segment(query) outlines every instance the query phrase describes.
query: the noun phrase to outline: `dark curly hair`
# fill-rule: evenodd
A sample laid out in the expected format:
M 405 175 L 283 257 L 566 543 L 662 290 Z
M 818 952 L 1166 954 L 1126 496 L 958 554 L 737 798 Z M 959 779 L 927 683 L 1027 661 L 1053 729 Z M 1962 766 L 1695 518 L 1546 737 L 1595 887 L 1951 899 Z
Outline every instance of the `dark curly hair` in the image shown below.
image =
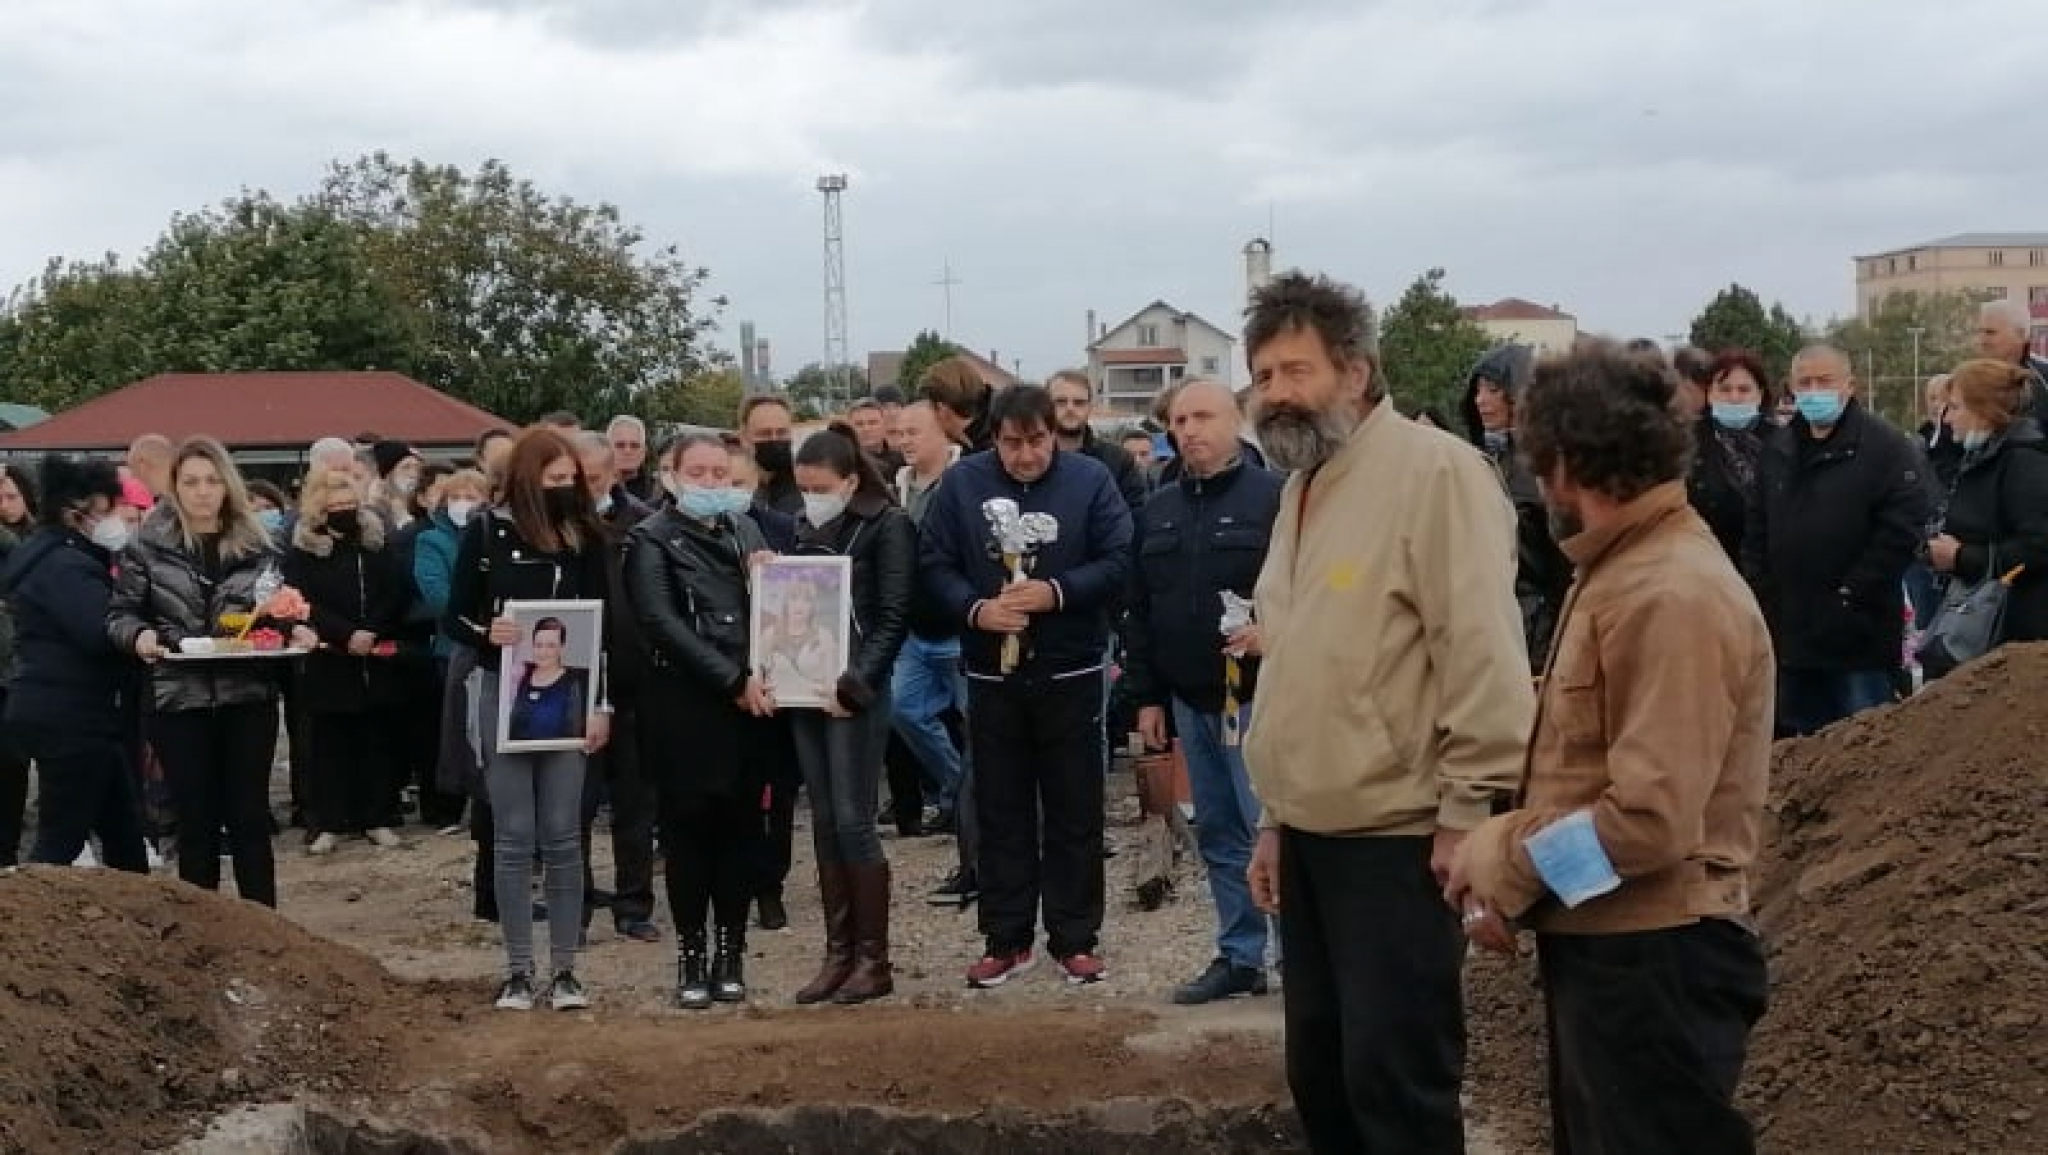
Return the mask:
M 1245 344 L 1248 363 L 1268 342 L 1281 335 L 1305 329 L 1316 333 L 1339 368 L 1362 361 L 1371 369 L 1365 397 L 1375 402 L 1385 397 L 1388 386 L 1380 363 L 1377 321 L 1373 308 L 1361 291 L 1322 275 L 1292 272 L 1277 276 L 1254 292 L 1245 311 Z
M 1618 501 L 1630 501 L 1655 486 L 1687 475 L 1693 447 L 1689 418 L 1672 410 L 1678 382 L 1675 373 L 1659 359 L 1654 361 L 1610 341 L 1601 341 L 1541 361 L 1517 408 L 1517 445 L 1538 477 L 1552 477 L 1560 461 L 1572 482 Z

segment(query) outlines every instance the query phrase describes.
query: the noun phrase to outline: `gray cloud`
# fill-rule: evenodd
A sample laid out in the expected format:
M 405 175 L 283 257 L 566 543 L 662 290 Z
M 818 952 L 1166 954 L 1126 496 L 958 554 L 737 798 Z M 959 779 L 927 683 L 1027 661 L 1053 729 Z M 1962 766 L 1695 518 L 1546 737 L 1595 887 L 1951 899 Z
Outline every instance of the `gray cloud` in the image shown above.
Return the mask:
M 1659 335 L 1680 330 L 1715 288 L 1737 279 L 1816 318 L 1851 308 L 1850 256 L 1963 229 L 2041 227 L 2036 192 L 2048 176 L 2012 117 L 2038 91 L 2039 65 L 2003 28 L 2011 9 L 1999 0 L 1794 6 L 1746 0 L 1649 6 L 1617 0 L 1303 2 L 941 4 L 918 0 L 668 3 L 661 0 L 510 0 L 109 3 L 13 0 L 0 19 L 0 280 L 21 280 L 50 253 L 134 252 L 175 212 L 254 185 L 289 194 L 312 185 L 326 160 L 374 148 L 466 164 L 499 155 L 521 173 L 580 198 L 605 200 L 711 267 L 719 290 L 773 339 L 784 371 L 818 355 L 820 323 L 818 172 L 846 169 L 850 308 L 854 351 L 895 346 L 942 320 L 941 263 L 955 268 L 955 335 L 1040 373 L 1077 358 L 1085 310 L 1113 320 L 1160 296 L 1230 326 L 1240 298 L 1238 247 L 1275 221 L 1280 262 L 1331 269 L 1388 301 L 1420 270 L 1440 264 L 1467 299 L 1516 294 L 1563 305 L 1596 329 Z M 1924 64 L 1935 44 L 1968 46 L 1960 67 Z

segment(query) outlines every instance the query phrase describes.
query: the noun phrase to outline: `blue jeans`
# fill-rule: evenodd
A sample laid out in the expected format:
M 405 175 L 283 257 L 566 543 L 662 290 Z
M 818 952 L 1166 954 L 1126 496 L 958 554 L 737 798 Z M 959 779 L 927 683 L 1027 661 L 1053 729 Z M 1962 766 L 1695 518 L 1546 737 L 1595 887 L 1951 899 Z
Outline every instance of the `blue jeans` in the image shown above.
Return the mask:
M 939 717 L 949 706 L 965 713 L 967 702 L 966 681 L 960 665 L 959 640 L 928 641 L 911 634 L 906 640 L 896 662 L 892 682 L 894 729 L 933 780 L 935 803 L 941 810 L 954 811 L 962 775 L 962 757 Z
M 1923 560 L 1908 567 L 1904 579 L 1906 596 L 1914 611 L 1914 629 L 1925 630 L 1932 620 L 1940 605 L 1946 585 L 1946 575 L 1937 574 Z
M 1847 671 L 1780 668 L 1778 687 L 1778 723 L 1781 737 L 1808 735 L 1861 712 L 1891 702 L 1895 694 L 1894 672 L 1886 669 Z
M 1250 785 L 1241 749 L 1224 745 L 1221 714 L 1199 712 L 1177 697 L 1172 702 L 1174 725 L 1188 769 L 1192 798 L 1195 808 L 1195 831 L 1217 913 L 1219 954 L 1237 966 L 1263 969 L 1269 930 L 1266 918 L 1252 902 L 1247 873 L 1257 835 L 1260 807 Z M 1249 708 L 1244 706 L 1240 722 L 1248 722 Z
M 497 752 L 498 675 L 494 669 L 483 670 L 481 703 L 488 703 L 483 735 L 486 764 L 485 781 L 494 832 L 494 885 L 509 974 L 534 974 L 534 953 L 531 893 L 532 862 L 537 849 L 543 862 L 551 948 L 550 965 L 554 971 L 572 970 L 583 928 L 584 880 L 581 847 L 581 817 L 586 755 L 580 750 L 515 753 Z

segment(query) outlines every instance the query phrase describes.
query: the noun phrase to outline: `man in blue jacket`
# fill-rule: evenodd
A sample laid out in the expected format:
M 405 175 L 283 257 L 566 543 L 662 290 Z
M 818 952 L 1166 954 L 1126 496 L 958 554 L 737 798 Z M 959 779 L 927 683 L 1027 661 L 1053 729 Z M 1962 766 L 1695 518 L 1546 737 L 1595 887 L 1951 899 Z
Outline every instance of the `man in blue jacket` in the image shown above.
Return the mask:
M 1093 983 L 1107 977 L 1096 948 L 1104 910 L 1101 680 L 1110 628 L 1109 608 L 1121 594 L 1130 562 L 1131 514 L 1108 469 L 1090 456 L 1059 450 L 1052 397 L 1042 386 L 1018 385 L 997 393 L 987 413 L 995 448 L 964 460 L 950 471 L 923 523 L 923 570 L 931 592 L 963 626 L 962 650 L 969 681 L 969 723 L 979 825 L 980 925 L 988 951 L 966 976 L 973 987 L 996 987 L 1031 965 L 1041 898 L 1049 948 L 1070 983 Z M 1016 581 L 992 530 L 986 503 L 998 498 L 1013 502 L 1019 514 L 1048 514 L 1057 524 L 1057 537 L 1020 554 L 1024 580 Z
M 1267 920 L 1253 903 L 1247 876 L 1260 814 L 1237 740 L 1249 718 L 1260 647 L 1256 624 L 1235 622 L 1228 638 L 1222 631 L 1225 591 L 1249 601 L 1265 560 L 1285 478 L 1245 461 L 1239 444 L 1240 417 L 1235 396 L 1220 381 L 1194 380 L 1179 389 L 1168 417 L 1185 467 L 1182 479 L 1157 491 L 1138 515 L 1127 615 L 1124 620 L 1125 675 L 1138 709 L 1138 730 L 1150 749 L 1168 746 L 1169 714 L 1187 763 L 1199 845 L 1218 919 L 1218 955 L 1202 975 L 1174 992 L 1175 1003 L 1197 1005 L 1235 996 L 1266 994 Z

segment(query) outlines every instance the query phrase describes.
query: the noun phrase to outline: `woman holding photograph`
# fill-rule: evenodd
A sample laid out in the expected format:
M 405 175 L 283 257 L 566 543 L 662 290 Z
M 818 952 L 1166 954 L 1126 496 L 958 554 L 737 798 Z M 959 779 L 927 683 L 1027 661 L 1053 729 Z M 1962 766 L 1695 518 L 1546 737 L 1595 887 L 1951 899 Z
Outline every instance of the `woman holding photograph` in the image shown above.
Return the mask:
M 145 689 L 148 737 L 170 785 L 177 822 L 178 865 L 180 880 L 210 890 L 219 888 L 222 830 L 227 834 L 237 892 L 244 899 L 274 907 L 277 901 L 268 790 L 278 733 L 278 665 L 265 660 L 167 661 L 185 639 L 209 639 L 224 634 L 223 615 L 252 613 L 257 607 L 257 582 L 279 562 L 271 539 L 252 511 L 242 479 L 223 446 L 208 437 L 187 440 L 173 456 L 171 493 L 147 516 L 137 537 L 120 556 L 106 627 L 113 644 L 151 666 Z M 308 640 L 302 627 L 294 630 L 295 642 Z
M 914 589 L 917 546 L 915 527 L 848 428 L 837 423 L 807 439 L 796 456 L 794 476 L 806 504 L 796 553 L 845 556 L 851 559 L 851 660 L 847 669 L 825 677 L 826 701 L 823 711 L 797 711 L 790 720 L 810 805 L 819 884 L 827 932 L 824 961 L 816 978 L 796 994 L 796 1002 L 856 1004 L 893 993 L 889 946 L 891 876 L 874 823 L 882 762 L 891 726 L 891 674 L 907 632 L 907 616 Z M 801 616 L 821 617 L 814 607 Z
M 760 807 L 762 794 L 786 739 L 774 722 L 775 701 L 763 678 L 751 672 L 748 637 L 752 566 L 769 552 L 760 529 L 746 513 L 752 496 L 730 485 L 731 467 L 723 443 L 714 435 L 686 434 L 664 454 L 662 478 L 675 503 L 642 522 L 629 537 L 625 582 L 649 651 L 649 674 L 640 709 L 643 764 L 656 772 L 669 895 L 679 943 L 677 1006 L 692 1010 L 745 999 L 743 967 L 748 913 L 768 851 Z M 715 925 L 713 954 L 707 967 L 707 914 Z
M 285 578 L 307 600 L 320 648 L 306 658 L 295 691 L 306 718 L 307 744 L 311 759 L 308 819 L 315 836 L 307 848 L 310 855 L 331 855 L 342 835 L 363 835 L 379 847 L 396 848 L 401 841 L 388 825 L 386 812 L 395 766 L 386 712 L 404 697 L 389 656 L 375 656 L 375 648 L 400 633 L 412 594 L 411 583 L 391 551 L 384 519 L 363 508 L 364 496 L 350 472 L 327 469 L 307 480 L 284 565 Z
M 530 1010 L 535 1004 L 530 886 L 532 860 L 538 847 L 544 867 L 553 977 L 546 997 L 555 1010 L 587 1008 L 590 999 L 573 971 L 582 930 L 583 879 L 580 848 L 580 816 L 586 755 L 604 747 L 609 737 L 609 705 L 602 702 L 584 718 L 582 749 L 511 753 L 499 750 L 500 650 L 520 643 L 522 627 L 504 611 L 508 602 L 534 600 L 606 600 L 608 592 L 603 539 L 576 454 L 558 432 L 538 427 L 520 436 L 505 465 L 502 506 L 471 518 L 460 542 L 442 627 L 451 640 L 475 650 L 481 678 L 480 721 L 487 794 L 493 821 L 494 887 L 507 958 L 507 974 L 495 1004 L 502 1010 Z

